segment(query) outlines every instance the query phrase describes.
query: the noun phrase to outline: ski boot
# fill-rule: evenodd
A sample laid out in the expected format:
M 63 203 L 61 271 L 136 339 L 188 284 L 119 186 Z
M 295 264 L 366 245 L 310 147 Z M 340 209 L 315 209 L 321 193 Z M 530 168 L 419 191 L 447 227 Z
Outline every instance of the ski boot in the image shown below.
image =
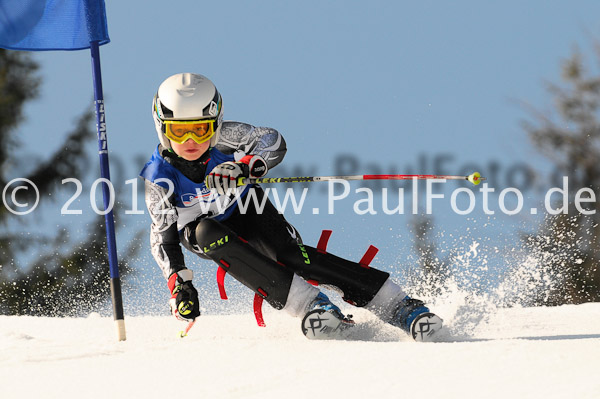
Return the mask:
M 400 328 L 410 335 L 415 341 L 422 342 L 429 342 L 434 340 L 434 335 L 442 328 L 443 320 L 428 309 L 422 301 L 406 296 L 399 304 L 392 319 L 389 323 Z
M 308 307 L 308 311 L 302 321 L 302 331 L 305 336 L 310 339 L 342 339 L 346 337 L 349 329 L 355 324 L 351 319 L 351 314 L 347 317 L 343 315 L 339 308 L 331 302 L 326 295 L 320 292 Z

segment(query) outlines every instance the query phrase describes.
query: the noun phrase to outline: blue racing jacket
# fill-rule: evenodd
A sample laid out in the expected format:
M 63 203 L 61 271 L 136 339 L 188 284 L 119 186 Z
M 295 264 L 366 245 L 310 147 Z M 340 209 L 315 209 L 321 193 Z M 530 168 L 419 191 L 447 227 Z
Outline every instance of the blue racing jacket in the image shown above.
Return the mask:
M 167 190 L 166 198 L 171 198 L 174 206 L 177 211 L 177 230 L 181 230 L 189 223 L 199 218 L 209 217 L 221 220 L 228 218 L 235 208 L 237 203 L 237 199 L 245 196 L 249 189 L 248 185 L 238 188 L 236 193 L 228 196 L 220 195 L 208 189 L 203 181 L 199 183 L 194 182 L 173 165 L 163 158 L 157 147 L 150 160 L 141 171 L 140 176 L 147 181 L 155 184 Z M 206 163 L 206 173 L 210 172 L 217 165 L 224 162 L 238 160 L 233 154 L 229 155 L 224 154 L 215 148 L 210 148 L 209 153 L 209 158 Z
M 203 218 L 227 219 L 234 211 L 237 206 L 237 200 L 244 197 L 249 190 L 250 186 L 238 187 L 236 193 L 229 195 L 220 195 L 207 189 L 203 180 L 199 182 L 193 181 L 161 155 L 159 146 L 139 174 L 145 181 L 145 201 L 152 220 L 150 240 L 152 254 L 167 279 L 173 273 L 185 268 L 179 235 L 184 233 L 185 225 Z M 214 148 L 209 149 L 209 155 L 205 163 L 205 176 L 218 164 L 229 161 L 237 161 L 247 155 L 260 155 L 266 162 L 269 169 L 280 163 L 286 153 L 286 144 L 280 133 L 271 128 L 255 127 L 248 124 L 236 122 L 223 122 L 218 141 Z

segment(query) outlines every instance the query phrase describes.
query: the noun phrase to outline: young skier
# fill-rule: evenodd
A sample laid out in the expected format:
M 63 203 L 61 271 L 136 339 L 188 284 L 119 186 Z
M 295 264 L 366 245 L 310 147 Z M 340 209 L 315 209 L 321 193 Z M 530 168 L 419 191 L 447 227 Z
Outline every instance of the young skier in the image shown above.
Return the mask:
M 303 317 L 302 330 L 308 338 L 341 338 L 353 323 L 317 286 L 330 286 L 342 292 L 344 301 L 368 309 L 384 321 L 405 331 L 418 341 L 429 341 L 442 326 L 442 320 L 428 310 L 422 301 L 410 298 L 385 272 L 368 266 L 369 260 L 356 263 L 325 252 L 328 235 L 323 235 L 317 248 L 303 244 L 298 232 L 275 208 L 258 185 L 240 185 L 239 177 L 261 177 L 281 162 L 287 150 L 285 141 L 279 132 L 270 128 L 223 120 L 222 99 L 214 84 L 207 78 L 199 74 L 181 73 L 167 78 L 159 87 L 153 101 L 152 112 L 160 144 L 140 174 L 145 180 L 145 200 L 152 219 L 151 232 L 151 250 L 167 281 L 171 296 L 169 302 L 173 315 L 182 320 L 192 322 L 200 315 L 198 294 L 193 285 L 193 272 L 185 266 L 181 245 L 202 258 L 210 259 L 217 263 L 221 279 L 226 273 L 237 279 L 276 309 L 281 309 L 296 317 Z M 259 201 L 248 201 L 245 211 L 237 204 L 252 195 Z M 256 208 L 265 198 L 264 209 Z

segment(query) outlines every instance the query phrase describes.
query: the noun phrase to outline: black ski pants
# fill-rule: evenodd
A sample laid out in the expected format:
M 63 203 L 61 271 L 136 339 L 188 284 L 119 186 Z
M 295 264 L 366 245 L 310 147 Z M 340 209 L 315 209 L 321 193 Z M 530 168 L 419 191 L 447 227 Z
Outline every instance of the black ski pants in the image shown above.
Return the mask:
M 245 212 L 241 212 L 239 208 L 227 219 L 220 222 L 213 219 L 204 219 L 190 224 L 183 230 L 182 241 L 185 246 L 202 257 L 212 259 L 229 274 L 260 295 L 277 310 L 285 306 L 294 273 L 315 284 L 326 285 L 342 292 L 344 300 L 357 306 L 365 306 L 371 301 L 388 277 L 388 273 L 341 258 L 331 254 L 303 244 L 298 232 L 273 205 L 266 197 L 263 210 L 256 208 L 254 201 L 250 201 Z M 264 191 L 259 186 L 251 187 L 260 205 L 263 201 Z

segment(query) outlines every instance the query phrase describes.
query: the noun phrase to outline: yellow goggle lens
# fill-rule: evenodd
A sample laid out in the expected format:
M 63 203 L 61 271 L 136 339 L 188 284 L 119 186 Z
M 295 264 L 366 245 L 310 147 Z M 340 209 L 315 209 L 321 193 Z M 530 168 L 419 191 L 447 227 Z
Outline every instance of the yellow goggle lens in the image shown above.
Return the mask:
M 164 127 L 165 135 L 171 140 L 179 144 L 182 144 L 190 138 L 199 144 L 206 142 L 214 135 L 214 120 L 206 120 L 202 121 L 164 121 Z

